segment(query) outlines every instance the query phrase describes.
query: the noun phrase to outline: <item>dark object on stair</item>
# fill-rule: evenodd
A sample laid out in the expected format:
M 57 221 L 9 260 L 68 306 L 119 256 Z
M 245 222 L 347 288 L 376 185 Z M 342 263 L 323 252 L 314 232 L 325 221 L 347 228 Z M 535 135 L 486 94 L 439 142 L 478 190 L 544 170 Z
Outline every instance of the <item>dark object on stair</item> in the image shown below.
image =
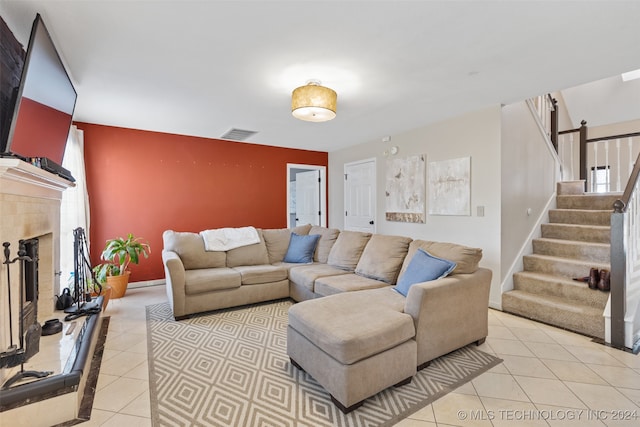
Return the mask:
M 610 271 L 603 268 L 600 272 L 600 280 L 599 280 L 597 288 L 602 291 L 606 292 L 610 291 Z
M 587 283 L 588 282 L 590 278 L 589 276 L 584 276 L 586 277 L 574 278 L 573 279 L 574 281 L 583 282 Z
M 42 327 L 42 330 L 41 335 L 44 336 L 52 335 L 58 333 L 62 331 L 62 321 L 61 323 L 59 319 L 51 319 L 46 321 Z
M 598 289 L 598 285 L 600 280 L 600 273 L 598 269 L 596 268 L 591 268 L 590 270 L 590 274 L 588 282 L 588 285 L 590 289 Z

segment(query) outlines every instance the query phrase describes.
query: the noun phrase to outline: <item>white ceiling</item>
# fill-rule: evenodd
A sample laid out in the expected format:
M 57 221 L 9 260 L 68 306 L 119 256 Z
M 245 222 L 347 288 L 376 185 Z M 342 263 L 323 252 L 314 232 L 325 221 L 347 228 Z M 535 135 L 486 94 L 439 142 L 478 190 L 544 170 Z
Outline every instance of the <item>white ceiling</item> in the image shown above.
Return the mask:
M 371 141 L 491 105 L 511 103 L 539 94 L 568 88 L 640 68 L 640 2 L 595 1 L 591 2 L 559 1 L 303 1 L 60 1 L 0 0 L 0 14 L 20 41 L 26 45 L 35 13 L 40 12 L 69 70 L 79 95 L 74 119 L 78 121 L 215 138 L 232 128 L 259 131 L 249 142 L 332 152 L 347 146 Z M 318 79 L 338 92 L 338 118 L 324 123 L 301 122 L 290 115 L 290 92 L 310 79 Z
M 568 111 L 572 125 L 568 128 L 579 128 L 582 120 L 586 120 L 588 127 L 600 126 L 615 123 L 640 120 L 640 79 L 623 82 L 621 75 L 614 76 L 567 89 L 561 91 L 563 99 Z

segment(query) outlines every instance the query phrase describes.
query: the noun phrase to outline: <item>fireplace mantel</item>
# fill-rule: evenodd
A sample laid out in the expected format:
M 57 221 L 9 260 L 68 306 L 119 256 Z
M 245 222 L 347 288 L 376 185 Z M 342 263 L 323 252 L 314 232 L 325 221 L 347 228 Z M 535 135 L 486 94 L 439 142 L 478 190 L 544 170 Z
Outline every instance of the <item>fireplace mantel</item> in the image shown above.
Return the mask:
M 5 194 L 57 199 L 60 200 L 65 189 L 75 186 L 75 184 L 63 178 L 18 159 L 12 158 L 0 158 L 0 193 Z

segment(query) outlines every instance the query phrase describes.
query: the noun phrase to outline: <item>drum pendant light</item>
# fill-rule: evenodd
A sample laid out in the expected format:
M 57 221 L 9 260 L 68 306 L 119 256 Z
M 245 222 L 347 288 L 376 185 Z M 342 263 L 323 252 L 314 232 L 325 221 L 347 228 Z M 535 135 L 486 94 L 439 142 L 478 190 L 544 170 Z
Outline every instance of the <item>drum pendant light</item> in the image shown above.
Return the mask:
M 330 120 L 336 117 L 336 113 L 337 95 L 335 91 L 329 88 L 322 86 L 319 81 L 313 80 L 309 80 L 306 85 L 296 88 L 292 94 L 292 101 L 291 108 L 293 116 L 301 120 L 315 122 L 322 122 Z

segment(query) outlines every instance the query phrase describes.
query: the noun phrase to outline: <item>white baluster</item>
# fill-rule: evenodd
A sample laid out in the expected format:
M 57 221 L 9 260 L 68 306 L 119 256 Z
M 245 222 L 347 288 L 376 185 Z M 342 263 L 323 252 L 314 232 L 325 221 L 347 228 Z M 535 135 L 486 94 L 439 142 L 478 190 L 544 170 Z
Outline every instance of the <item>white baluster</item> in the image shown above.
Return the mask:
M 605 156 L 605 188 L 606 192 L 610 192 L 610 177 L 609 156 L 609 140 L 605 140 L 604 142 Z
M 592 192 L 596 192 L 596 181 L 598 181 L 593 179 L 598 176 L 597 175 L 598 155 L 598 149 L 599 141 L 595 141 L 593 144 L 594 156 L 594 162 L 593 171 L 596 171 L 589 174 L 589 178 L 591 179 L 591 190 Z
M 621 184 L 621 173 L 620 171 L 621 167 L 620 152 L 620 140 L 616 138 L 616 146 L 617 158 L 616 167 L 617 171 L 616 190 L 618 192 L 620 192 Z
M 571 174 L 571 180 L 573 180 L 575 176 L 574 173 L 574 133 L 570 133 L 572 134 L 569 134 L 570 146 L 570 154 Z

